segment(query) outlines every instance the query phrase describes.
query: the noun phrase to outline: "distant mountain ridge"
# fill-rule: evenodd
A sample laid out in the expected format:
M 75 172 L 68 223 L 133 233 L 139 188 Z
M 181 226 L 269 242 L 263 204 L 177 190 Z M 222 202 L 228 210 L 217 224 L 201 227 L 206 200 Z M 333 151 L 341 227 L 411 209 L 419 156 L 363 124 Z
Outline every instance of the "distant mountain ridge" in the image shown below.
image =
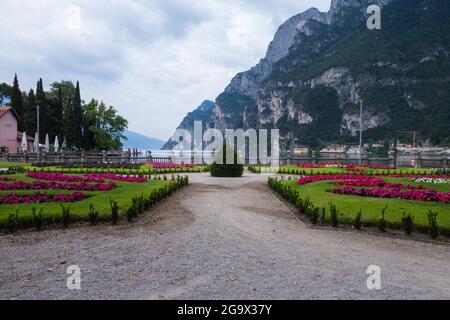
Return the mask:
M 160 150 L 163 145 L 164 145 L 164 141 L 154 138 L 148 137 L 144 135 L 128 130 L 125 130 L 124 134 L 128 139 L 129 140 L 124 140 L 122 141 L 124 150 L 125 149 L 132 149 L 136 148 L 139 149 L 143 149 Z

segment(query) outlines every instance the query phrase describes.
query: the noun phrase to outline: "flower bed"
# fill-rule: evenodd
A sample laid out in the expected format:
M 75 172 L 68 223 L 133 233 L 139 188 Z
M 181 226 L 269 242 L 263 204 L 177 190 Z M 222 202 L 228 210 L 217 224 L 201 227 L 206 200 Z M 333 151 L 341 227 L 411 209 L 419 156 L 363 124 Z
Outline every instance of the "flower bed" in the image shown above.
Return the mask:
M 396 184 L 386 182 L 382 179 L 376 178 L 363 178 L 361 179 L 344 180 L 342 181 L 336 182 L 333 184 L 337 186 L 364 187 L 374 187 L 387 188 L 404 189 L 408 189 L 412 190 L 417 189 L 426 189 L 423 185 L 416 186 L 412 185 Z
M 86 182 L 101 183 L 105 183 L 105 180 L 109 180 L 125 182 L 134 183 L 143 183 L 148 182 L 148 179 L 143 177 L 135 177 L 126 175 L 108 174 L 85 174 L 81 176 L 67 175 L 60 173 L 51 173 L 37 172 L 35 173 L 28 173 L 26 176 L 33 179 L 50 181 L 65 182 L 79 182 L 77 183 Z
M 61 190 L 84 191 L 109 191 L 115 189 L 117 186 L 115 182 L 111 181 L 107 183 L 98 183 L 92 184 L 84 182 L 76 183 L 61 182 L 51 181 L 43 181 L 25 182 L 16 180 L 11 183 L 0 183 L 0 191 L 5 190 Z
M 412 180 L 416 183 L 435 184 L 450 184 L 450 180 L 441 178 L 417 178 Z
M 151 162 L 146 164 L 151 165 L 153 169 L 168 169 L 185 168 L 192 168 L 196 166 L 189 164 L 181 164 L 167 163 Z
M 84 200 L 87 198 L 86 195 L 80 192 L 75 192 L 70 195 L 57 194 L 55 195 L 49 195 L 46 193 L 37 193 L 33 195 L 21 195 L 12 193 L 0 196 L 0 204 L 15 204 L 28 203 L 63 202 L 75 202 Z
M 437 191 L 431 190 L 413 190 L 403 191 L 400 189 L 395 188 L 391 189 L 382 187 L 379 187 L 371 189 L 357 189 L 350 187 L 346 188 L 340 189 L 335 189 L 331 190 L 332 193 L 344 195 L 348 195 L 368 197 L 385 198 L 394 198 L 406 200 L 422 201 L 433 202 L 450 203 L 450 193 L 445 193 Z
M 372 165 L 365 164 L 360 166 L 358 165 L 346 165 L 335 163 L 329 162 L 331 163 L 313 164 L 300 164 L 296 166 L 303 169 L 313 169 L 334 168 L 339 168 L 354 172 L 362 172 L 366 169 L 383 170 L 393 170 L 398 169 L 394 166 L 390 166 Z
M 348 174 L 333 174 L 331 175 L 327 175 L 307 176 L 303 177 L 298 180 L 298 184 L 301 185 L 305 185 L 311 183 L 322 181 L 332 181 L 336 180 L 337 181 L 344 180 L 361 179 L 376 178 L 374 177 L 364 175 Z
M 450 193 L 441 192 L 432 190 L 426 190 L 425 186 L 421 185 L 417 186 L 411 185 L 397 184 L 389 183 L 378 177 L 373 176 L 350 174 L 338 174 L 334 175 L 310 176 L 300 178 L 297 183 L 300 185 L 304 185 L 315 182 L 324 181 L 337 181 L 333 183 L 336 186 L 345 186 L 345 188 L 335 188 L 330 192 L 337 194 L 383 198 L 394 198 L 406 200 L 423 201 L 429 201 L 446 203 L 450 202 Z M 353 188 L 355 187 L 365 187 L 361 189 Z

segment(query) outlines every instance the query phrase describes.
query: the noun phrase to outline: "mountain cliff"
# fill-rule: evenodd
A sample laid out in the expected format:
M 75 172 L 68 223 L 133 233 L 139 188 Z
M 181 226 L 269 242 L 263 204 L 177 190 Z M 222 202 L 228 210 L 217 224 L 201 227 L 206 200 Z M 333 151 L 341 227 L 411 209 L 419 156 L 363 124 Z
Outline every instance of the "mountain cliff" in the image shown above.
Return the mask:
M 186 129 L 190 131 L 193 136 L 193 130 L 195 121 L 202 121 L 204 124 L 204 129 L 206 130 L 212 128 L 210 125 L 210 122 L 213 116 L 213 110 L 215 106 L 214 102 L 206 100 L 198 107 L 192 112 L 187 115 L 183 120 L 177 129 Z M 171 150 L 177 144 L 169 140 L 162 148 L 162 150 Z
M 450 145 L 450 6 L 447 1 L 433 0 L 333 0 L 329 12 L 323 13 L 313 8 L 288 20 L 279 29 L 264 58 L 252 69 L 236 76 L 222 94 L 217 97 L 215 104 L 205 122 L 207 126 L 219 129 L 279 128 L 286 141 L 301 143 L 315 147 L 338 143 L 354 143 L 359 129 L 359 103 L 364 102 L 364 126 L 366 141 L 384 142 L 393 140 L 397 131 L 420 131 L 422 139 L 429 139 L 433 144 Z M 371 3 L 382 6 L 382 30 L 369 30 L 366 25 L 367 17 L 366 10 Z

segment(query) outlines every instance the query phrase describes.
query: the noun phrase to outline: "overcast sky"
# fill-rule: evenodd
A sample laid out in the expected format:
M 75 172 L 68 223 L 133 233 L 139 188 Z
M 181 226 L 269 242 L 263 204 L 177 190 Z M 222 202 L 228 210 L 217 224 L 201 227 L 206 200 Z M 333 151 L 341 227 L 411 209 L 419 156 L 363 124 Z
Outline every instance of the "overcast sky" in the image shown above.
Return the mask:
M 234 75 L 255 65 L 265 54 L 267 47 L 279 25 L 292 16 L 314 6 L 324 12 L 329 9 L 331 0 L 94 0 L 0 0 L 2 47 L 0 51 L 0 82 L 12 83 L 13 76 L 17 71 L 22 91 L 34 87 L 38 78 L 42 77 L 46 86 L 55 81 L 65 80 L 80 81 L 83 99 L 87 101 L 94 97 L 117 107 L 120 113 L 128 119 L 130 129 L 163 140 L 169 138 L 183 117 L 206 99 L 214 100 L 228 84 Z

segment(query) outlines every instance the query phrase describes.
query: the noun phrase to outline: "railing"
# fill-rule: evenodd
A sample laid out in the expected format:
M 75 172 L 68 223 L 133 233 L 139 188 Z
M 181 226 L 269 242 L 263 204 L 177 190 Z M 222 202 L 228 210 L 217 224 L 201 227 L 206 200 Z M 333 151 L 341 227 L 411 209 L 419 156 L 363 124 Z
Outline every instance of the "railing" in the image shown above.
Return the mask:
M 104 163 L 118 164 L 122 163 L 129 164 L 142 164 L 150 162 L 163 163 L 173 163 L 172 158 L 168 156 L 158 157 L 134 157 L 127 153 L 121 154 L 93 153 L 47 153 L 39 155 L 35 154 L 0 154 L 0 160 L 5 161 L 23 163 L 35 163 L 37 162 L 51 164 L 99 164 Z M 411 167 L 411 160 L 415 160 L 415 165 L 420 168 L 448 168 L 450 164 L 448 157 L 444 155 L 440 157 L 433 157 L 423 158 L 419 156 L 407 158 L 398 158 L 394 157 L 384 158 L 363 158 L 362 163 L 368 165 L 374 165 L 386 167 Z M 302 157 L 296 156 L 282 155 L 277 159 L 280 166 L 289 165 L 313 164 L 317 165 L 330 163 L 342 165 L 360 165 L 360 160 L 356 158 L 332 157 Z M 177 163 L 182 163 L 187 164 L 194 163 L 193 155 L 189 154 L 182 157 L 177 157 Z M 267 165 L 266 163 L 260 164 L 257 158 L 252 158 L 246 157 L 245 164 L 256 164 Z M 203 164 L 210 163 L 213 157 L 204 155 Z

